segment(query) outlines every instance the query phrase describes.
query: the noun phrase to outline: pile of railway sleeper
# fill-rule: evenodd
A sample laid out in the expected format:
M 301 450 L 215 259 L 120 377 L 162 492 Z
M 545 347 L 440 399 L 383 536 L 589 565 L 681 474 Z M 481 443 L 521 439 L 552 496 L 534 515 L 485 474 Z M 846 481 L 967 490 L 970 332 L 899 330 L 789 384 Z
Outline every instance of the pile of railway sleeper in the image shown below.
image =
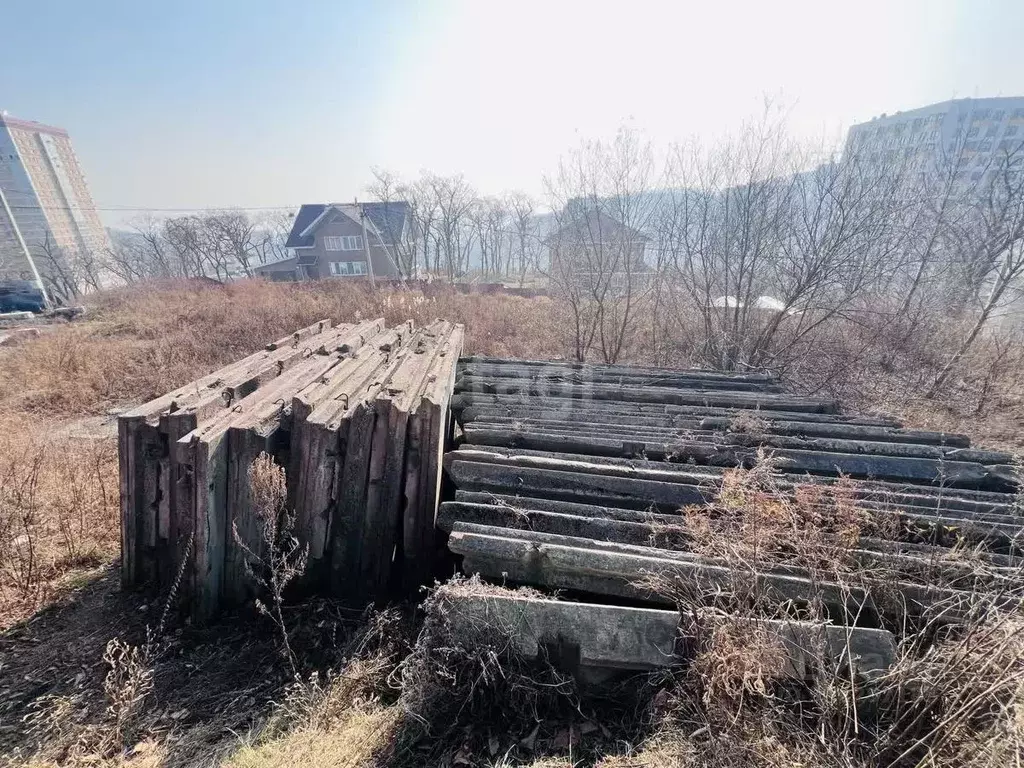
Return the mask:
M 248 474 L 254 459 L 267 452 L 286 470 L 287 502 L 296 519 L 294 533 L 309 556 L 305 579 L 312 589 L 373 600 L 429 580 L 433 563 L 434 521 L 440 482 L 440 460 L 448 430 L 448 406 L 463 338 L 462 326 L 440 321 L 420 330 L 407 323 L 390 330 L 378 319 L 332 327 L 326 319 L 300 330 L 235 363 L 119 416 L 119 437 L 122 528 L 122 581 L 127 588 L 148 585 L 166 593 L 174 589 L 198 619 L 207 619 L 226 606 L 237 605 L 255 593 L 254 578 L 266 553 L 261 514 L 254 502 Z
M 895 654 L 892 625 L 904 617 L 958 622 L 976 609 L 979 593 L 991 598 L 989 604 L 1019 605 L 1021 511 L 1017 505 L 1019 480 L 1011 455 L 973 448 L 966 436 L 906 428 L 886 417 L 847 415 L 831 400 L 787 394 L 770 375 L 465 357 L 460 361 L 452 405 L 459 429 L 458 447 L 444 456 L 453 489 L 437 516 L 463 571 L 497 583 L 520 584 L 565 592 L 571 599 L 557 602 L 541 597 L 519 598 L 469 590 L 456 614 L 473 623 L 482 617 L 514 626 L 526 652 L 536 651 L 544 638 L 572 645 L 582 666 L 644 668 L 669 664 L 679 638 L 674 596 L 651 586 L 652 582 L 695 584 L 708 604 L 738 591 L 766 598 L 776 611 L 764 618 L 786 642 L 795 675 L 812 649 L 824 647 L 868 675 L 888 667 Z M 795 497 L 805 488 L 820 487 L 846 497 L 866 523 L 848 553 L 858 566 L 886 574 L 884 591 L 869 584 L 832 582 L 797 565 L 753 566 L 738 573 L 733 564 L 690 545 L 682 519 L 689 509 L 716 504 L 728 473 L 763 464 L 771 461 L 774 492 Z M 823 602 L 828 621 L 813 623 L 800 619 L 812 598 Z M 953 555 L 970 549 L 969 563 Z M 901 610 L 890 613 L 893 595 Z

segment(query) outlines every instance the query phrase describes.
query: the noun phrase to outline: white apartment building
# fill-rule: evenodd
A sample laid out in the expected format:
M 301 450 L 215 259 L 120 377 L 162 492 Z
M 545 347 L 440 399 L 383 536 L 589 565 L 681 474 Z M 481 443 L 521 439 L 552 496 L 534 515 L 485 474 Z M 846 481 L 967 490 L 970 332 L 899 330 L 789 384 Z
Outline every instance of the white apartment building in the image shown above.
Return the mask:
M 42 271 L 44 250 L 72 261 L 83 254 L 102 254 L 109 246 L 109 240 L 95 207 L 83 173 L 67 132 L 63 129 L 14 118 L 0 112 L 0 277 L 32 278 L 31 269 L 17 236 L 18 231 Z
M 869 121 L 852 126 L 848 132 L 844 154 L 846 158 L 856 157 L 862 162 L 925 172 L 936 167 L 946 167 L 952 171 L 956 181 L 975 186 L 981 184 L 1010 158 L 1019 161 L 1024 159 L 1024 97 L 956 99 L 890 115 L 884 114 Z

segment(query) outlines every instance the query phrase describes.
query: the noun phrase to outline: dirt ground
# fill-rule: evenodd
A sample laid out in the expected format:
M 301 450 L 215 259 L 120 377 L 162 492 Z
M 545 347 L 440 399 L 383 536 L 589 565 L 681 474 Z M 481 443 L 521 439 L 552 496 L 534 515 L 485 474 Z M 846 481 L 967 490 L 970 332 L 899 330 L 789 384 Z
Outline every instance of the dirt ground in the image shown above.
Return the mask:
M 187 625 L 171 626 L 156 642 L 152 697 L 139 730 L 161 742 L 165 766 L 215 765 L 235 748 L 266 719 L 291 676 L 277 651 L 269 627 L 252 615 L 229 615 L 210 628 L 196 629 Z M 71 697 L 74 725 L 102 722 L 106 705 L 103 683 L 109 667 L 103 662 L 104 648 L 114 638 L 142 647 L 147 642 L 147 629 L 159 624 L 162 607 L 156 600 L 121 591 L 117 567 L 111 565 L 93 571 L 84 587 L 0 635 L 0 754 L 12 760 L 32 755 L 37 747 L 39 734 L 29 718 L 50 697 Z M 291 609 L 309 615 L 301 617 L 302 635 L 295 640 L 309 663 L 330 664 L 337 639 L 343 637 L 360 615 L 318 601 Z M 71 732 L 72 722 L 62 725 Z

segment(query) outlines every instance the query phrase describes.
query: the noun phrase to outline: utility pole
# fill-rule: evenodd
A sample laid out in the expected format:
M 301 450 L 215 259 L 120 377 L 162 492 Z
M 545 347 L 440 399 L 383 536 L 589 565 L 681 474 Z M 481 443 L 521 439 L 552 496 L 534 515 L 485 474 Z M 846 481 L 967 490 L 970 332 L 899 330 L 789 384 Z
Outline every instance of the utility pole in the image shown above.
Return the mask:
M 47 309 L 52 309 L 52 304 L 32 256 L 24 240 L 17 222 L 14 217 L 2 188 L 0 188 L 0 201 L 11 224 L 15 235 L 34 276 L 37 286 L 42 294 Z
M 366 221 L 366 214 L 363 206 L 356 201 L 356 203 L 359 207 L 360 215 L 360 220 L 362 227 L 364 251 L 367 267 L 369 278 L 370 276 L 371 287 L 375 289 L 375 277 L 368 241 Z

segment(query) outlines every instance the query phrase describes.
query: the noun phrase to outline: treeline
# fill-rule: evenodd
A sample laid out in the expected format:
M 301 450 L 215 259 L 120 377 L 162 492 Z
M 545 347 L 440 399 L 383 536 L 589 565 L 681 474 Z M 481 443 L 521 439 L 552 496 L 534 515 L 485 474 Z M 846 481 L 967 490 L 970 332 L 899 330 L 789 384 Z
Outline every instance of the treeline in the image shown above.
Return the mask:
M 923 146 L 820 148 L 793 141 L 782 123 L 765 118 L 715 146 L 677 146 L 662 154 L 628 130 L 609 143 L 589 142 L 567 156 L 546 183 L 558 229 L 572 234 L 571 257 L 552 260 L 551 281 L 566 309 L 566 329 L 576 358 L 614 362 L 641 343 L 657 361 L 686 360 L 713 368 L 799 370 L 818 382 L 859 355 L 873 354 L 880 370 L 904 365 L 927 372 L 918 384 L 927 392 L 938 391 L 981 337 L 1005 339 L 1018 332 L 1024 267 L 1024 153 L 1017 141 L 994 155 L 978 155 L 966 134 L 942 150 Z M 1019 341 L 1001 344 L 1004 350 L 1020 349 Z

